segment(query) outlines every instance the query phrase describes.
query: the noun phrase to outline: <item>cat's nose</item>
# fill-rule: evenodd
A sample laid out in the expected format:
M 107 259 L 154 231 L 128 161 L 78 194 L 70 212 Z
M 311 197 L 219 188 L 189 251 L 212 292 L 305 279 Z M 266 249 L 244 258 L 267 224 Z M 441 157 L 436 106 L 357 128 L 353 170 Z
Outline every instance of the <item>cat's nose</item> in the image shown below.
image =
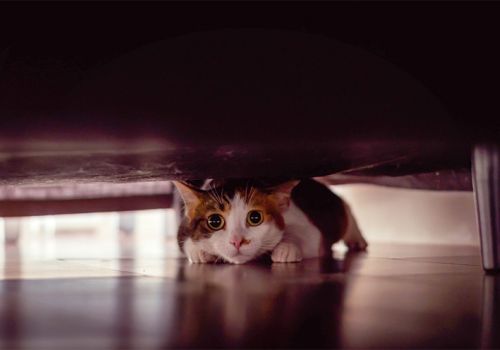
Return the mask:
M 239 250 L 241 246 L 249 243 L 250 241 L 240 236 L 232 236 L 230 240 L 230 244 L 234 245 L 237 250 Z
M 239 250 L 243 240 L 243 237 L 239 236 L 232 236 L 230 240 L 230 244 L 232 244 L 238 250 Z

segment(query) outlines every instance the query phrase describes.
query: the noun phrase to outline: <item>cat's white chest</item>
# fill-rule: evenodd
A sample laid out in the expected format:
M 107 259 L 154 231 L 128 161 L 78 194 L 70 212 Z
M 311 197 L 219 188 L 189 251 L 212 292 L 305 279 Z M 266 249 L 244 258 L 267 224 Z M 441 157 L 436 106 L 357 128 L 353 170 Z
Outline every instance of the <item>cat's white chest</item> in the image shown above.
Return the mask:
M 284 240 L 293 242 L 299 246 L 301 250 L 303 258 L 311 258 L 320 256 L 321 249 L 321 242 L 322 240 L 321 233 L 317 227 L 313 225 L 305 213 L 298 207 L 292 201 L 288 210 L 283 215 L 285 223 L 285 232 L 282 240 Z

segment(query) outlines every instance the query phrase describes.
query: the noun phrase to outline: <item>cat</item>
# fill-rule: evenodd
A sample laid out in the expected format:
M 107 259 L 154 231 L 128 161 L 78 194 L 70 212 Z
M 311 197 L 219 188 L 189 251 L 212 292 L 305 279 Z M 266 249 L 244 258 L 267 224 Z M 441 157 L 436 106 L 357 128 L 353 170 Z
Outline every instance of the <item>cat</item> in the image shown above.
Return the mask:
M 173 181 L 184 202 L 184 211 L 178 233 L 178 245 L 191 263 L 205 263 L 221 261 L 237 264 L 242 264 L 255 259 L 265 254 L 270 254 L 272 261 L 277 263 L 298 262 L 305 258 L 320 257 L 331 253 L 332 244 L 342 239 L 350 250 L 365 250 L 367 245 L 347 204 L 326 186 L 312 179 L 304 179 L 272 184 L 262 180 L 228 180 L 220 181 L 208 180 L 201 186 L 196 186 L 191 183 Z

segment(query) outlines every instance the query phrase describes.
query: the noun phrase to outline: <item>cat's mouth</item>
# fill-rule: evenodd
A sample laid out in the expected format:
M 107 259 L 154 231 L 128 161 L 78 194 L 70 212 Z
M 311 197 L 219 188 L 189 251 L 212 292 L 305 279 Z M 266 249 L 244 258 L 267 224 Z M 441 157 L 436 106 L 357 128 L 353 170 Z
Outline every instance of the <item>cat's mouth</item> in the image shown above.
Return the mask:
M 252 258 L 252 256 L 246 255 L 240 252 L 237 253 L 229 258 L 225 259 L 228 261 L 235 264 L 242 264 L 247 262 L 251 260 Z

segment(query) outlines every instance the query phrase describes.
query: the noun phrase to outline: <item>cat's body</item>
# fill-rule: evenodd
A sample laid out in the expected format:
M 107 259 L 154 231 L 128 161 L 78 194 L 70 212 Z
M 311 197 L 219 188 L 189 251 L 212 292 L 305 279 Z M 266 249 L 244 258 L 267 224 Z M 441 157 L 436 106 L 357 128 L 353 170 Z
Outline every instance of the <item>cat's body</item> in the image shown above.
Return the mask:
M 211 262 L 221 259 L 232 263 L 242 264 L 270 252 L 273 262 L 294 262 L 331 253 L 332 244 L 342 239 L 351 248 L 364 250 L 367 246 L 346 203 L 323 185 L 313 180 L 308 179 L 300 181 L 291 181 L 271 186 L 255 180 L 233 180 L 221 182 L 209 181 L 199 189 L 184 183 L 175 183 L 185 201 L 185 213 L 178 234 L 179 246 L 193 264 Z

